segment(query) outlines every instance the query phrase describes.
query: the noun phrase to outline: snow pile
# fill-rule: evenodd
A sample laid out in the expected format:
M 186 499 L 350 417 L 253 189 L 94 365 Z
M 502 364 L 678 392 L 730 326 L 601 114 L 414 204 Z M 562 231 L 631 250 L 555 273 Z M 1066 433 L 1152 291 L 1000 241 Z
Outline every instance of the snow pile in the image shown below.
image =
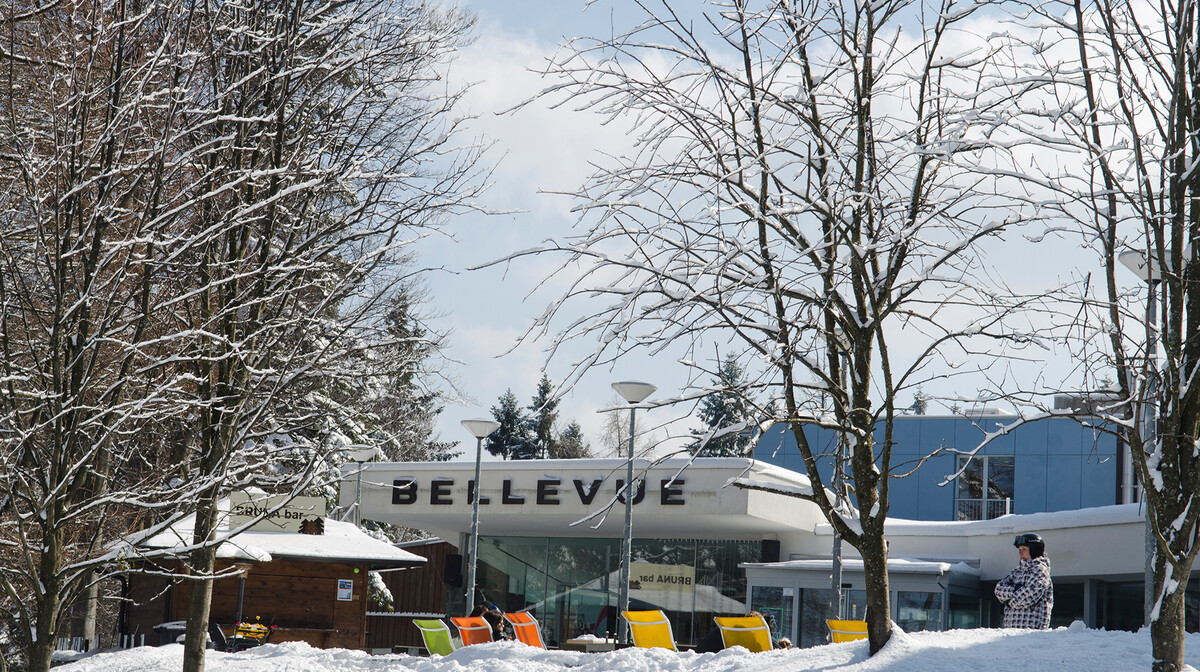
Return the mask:
M 887 647 L 873 658 L 868 658 L 866 641 L 753 654 L 739 647 L 713 654 L 634 649 L 605 653 L 582 653 L 534 649 L 512 641 L 465 647 L 448 656 L 418 657 L 397 654 L 371 655 L 359 651 L 314 649 L 302 643 L 271 644 L 236 654 L 208 652 L 206 672 L 460 672 L 467 670 L 495 672 L 658 672 L 786 672 L 817 669 L 827 672 L 926 672 L 933 670 L 970 670 L 974 672 L 1008 672 L 1012 670 L 1086 670 L 1090 672 L 1123 672 L 1151 667 L 1149 632 L 1136 633 L 1089 630 L 1079 624 L 1050 631 L 980 629 L 908 634 L 897 632 Z M 92 654 L 55 669 L 61 672 L 156 672 L 182 669 L 182 645 L 171 645 Z M 1200 665 L 1200 634 L 1189 634 L 1187 640 L 1189 671 Z

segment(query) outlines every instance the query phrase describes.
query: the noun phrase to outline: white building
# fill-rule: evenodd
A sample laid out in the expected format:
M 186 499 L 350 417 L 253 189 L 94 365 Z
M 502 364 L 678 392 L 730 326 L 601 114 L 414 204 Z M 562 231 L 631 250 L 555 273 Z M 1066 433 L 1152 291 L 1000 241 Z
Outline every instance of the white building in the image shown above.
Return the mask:
M 671 459 L 653 466 L 639 459 L 634 468 L 644 484 L 634 497 L 631 593 L 635 606 L 665 608 L 681 643 L 696 643 L 712 626 L 712 616 L 752 608 L 774 616 L 779 633 L 804 646 L 822 642 L 831 594 L 832 532 L 814 505 L 794 497 L 728 485 L 732 479 L 745 478 L 793 491 L 808 488 L 807 477 L 763 462 L 734 458 Z M 1081 619 L 1096 627 L 1124 627 L 1134 608 L 1125 604 L 1136 597 L 1136 619 L 1140 622 L 1144 527 L 1137 504 L 963 522 L 923 522 L 895 520 L 888 521 L 893 617 L 906 630 L 985 626 L 996 623 L 990 587 L 1016 565 L 1013 536 L 1034 530 L 1045 537 L 1056 584 L 1055 623 Z M 563 639 L 588 631 L 614 630 L 616 598 L 624 504 L 616 498 L 625 474 L 623 459 L 484 462 L 481 468 L 478 583 L 482 598 L 510 611 L 533 606 L 550 639 Z M 348 511 L 361 491 L 361 517 L 421 529 L 468 548 L 475 464 L 463 462 L 365 464 L 361 475 L 354 464 L 342 481 L 341 506 Z M 843 586 L 849 616 L 860 616 L 864 598 L 861 566 L 847 544 Z M 460 602 L 465 593 L 451 589 Z

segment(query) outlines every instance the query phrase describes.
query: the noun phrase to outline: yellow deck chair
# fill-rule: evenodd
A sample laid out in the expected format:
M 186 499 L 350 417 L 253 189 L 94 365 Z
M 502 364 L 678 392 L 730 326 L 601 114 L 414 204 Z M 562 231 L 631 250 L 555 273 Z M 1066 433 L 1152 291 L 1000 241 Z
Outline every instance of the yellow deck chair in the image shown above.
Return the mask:
M 827 620 L 827 623 L 833 643 L 846 642 L 867 638 L 868 634 L 867 625 L 866 621 L 848 620 Z
M 451 617 L 451 621 L 459 630 L 461 640 L 464 646 L 493 642 L 492 626 L 482 617 Z
M 517 640 L 525 644 L 539 648 L 546 649 L 541 637 L 539 625 L 536 619 L 529 612 L 503 613 L 504 619 L 511 624 Z
M 622 614 L 629 626 L 634 646 L 641 648 L 664 648 L 674 651 L 678 650 L 674 641 L 670 623 L 661 610 L 652 610 L 648 611 L 623 611 Z
M 741 617 L 713 617 L 721 633 L 724 648 L 729 648 L 735 646 L 741 646 L 752 652 L 759 652 L 768 651 L 773 648 L 770 635 L 770 631 L 764 619 L 760 616 L 743 616 Z

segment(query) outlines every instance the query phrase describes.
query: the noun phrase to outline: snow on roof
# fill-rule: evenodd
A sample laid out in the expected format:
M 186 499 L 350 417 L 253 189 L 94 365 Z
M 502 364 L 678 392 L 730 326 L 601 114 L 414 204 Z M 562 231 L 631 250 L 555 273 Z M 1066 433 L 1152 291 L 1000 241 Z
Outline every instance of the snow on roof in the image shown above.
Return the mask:
M 257 562 L 268 562 L 274 559 L 288 559 L 325 562 L 368 563 L 379 566 L 399 567 L 424 565 L 427 559 L 370 536 L 353 524 L 324 518 L 324 534 L 317 535 L 272 531 L 245 531 L 232 537 L 226 525 L 219 526 L 215 534 L 228 539 L 217 548 L 218 559 L 251 560 Z M 195 515 L 184 518 L 171 528 L 138 543 L 138 546 L 150 548 L 186 548 L 191 546 Z M 221 504 L 227 507 L 227 499 Z
M 890 518 L 884 523 L 886 536 L 996 536 L 1018 531 L 1061 529 L 1143 523 L 1143 508 L 1141 504 L 1133 503 L 1064 511 L 1006 515 L 995 519 L 975 521 L 918 521 Z M 832 527 L 826 524 L 817 527 L 817 534 L 832 534 Z
M 899 558 L 888 558 L 888 573 L 903 574 L 926 574 L 941 575 L 949 572 L 978 575 L 979 570 L 961 562 L 955 563 Z M 789 570 L 805 570 L 829 572 L 831 558 L 812 558 L 783 561 L 772 563 L 742 563 L 739 567 Z M 863 571 L 863 561 L 859 558 L 846 558 L 841 562 L 844 569 L 850 571 Z

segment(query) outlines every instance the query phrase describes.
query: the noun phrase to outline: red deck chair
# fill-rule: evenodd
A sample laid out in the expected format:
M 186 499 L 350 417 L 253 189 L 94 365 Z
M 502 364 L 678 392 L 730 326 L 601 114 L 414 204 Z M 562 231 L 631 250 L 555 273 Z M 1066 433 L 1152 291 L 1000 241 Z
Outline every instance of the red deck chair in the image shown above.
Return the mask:
M 539 625 L 536 619 L 527 612 L 504 613 L 503 618 L 512 625 L 516 638 L 523 643 L 531 646 L 546 649 L 541 637 Z
M 451 617 L 451 621 L 459 630 L 461 641 L 464 646 L 491 642 L 493 641 L 491 625 L 482 617 Z

